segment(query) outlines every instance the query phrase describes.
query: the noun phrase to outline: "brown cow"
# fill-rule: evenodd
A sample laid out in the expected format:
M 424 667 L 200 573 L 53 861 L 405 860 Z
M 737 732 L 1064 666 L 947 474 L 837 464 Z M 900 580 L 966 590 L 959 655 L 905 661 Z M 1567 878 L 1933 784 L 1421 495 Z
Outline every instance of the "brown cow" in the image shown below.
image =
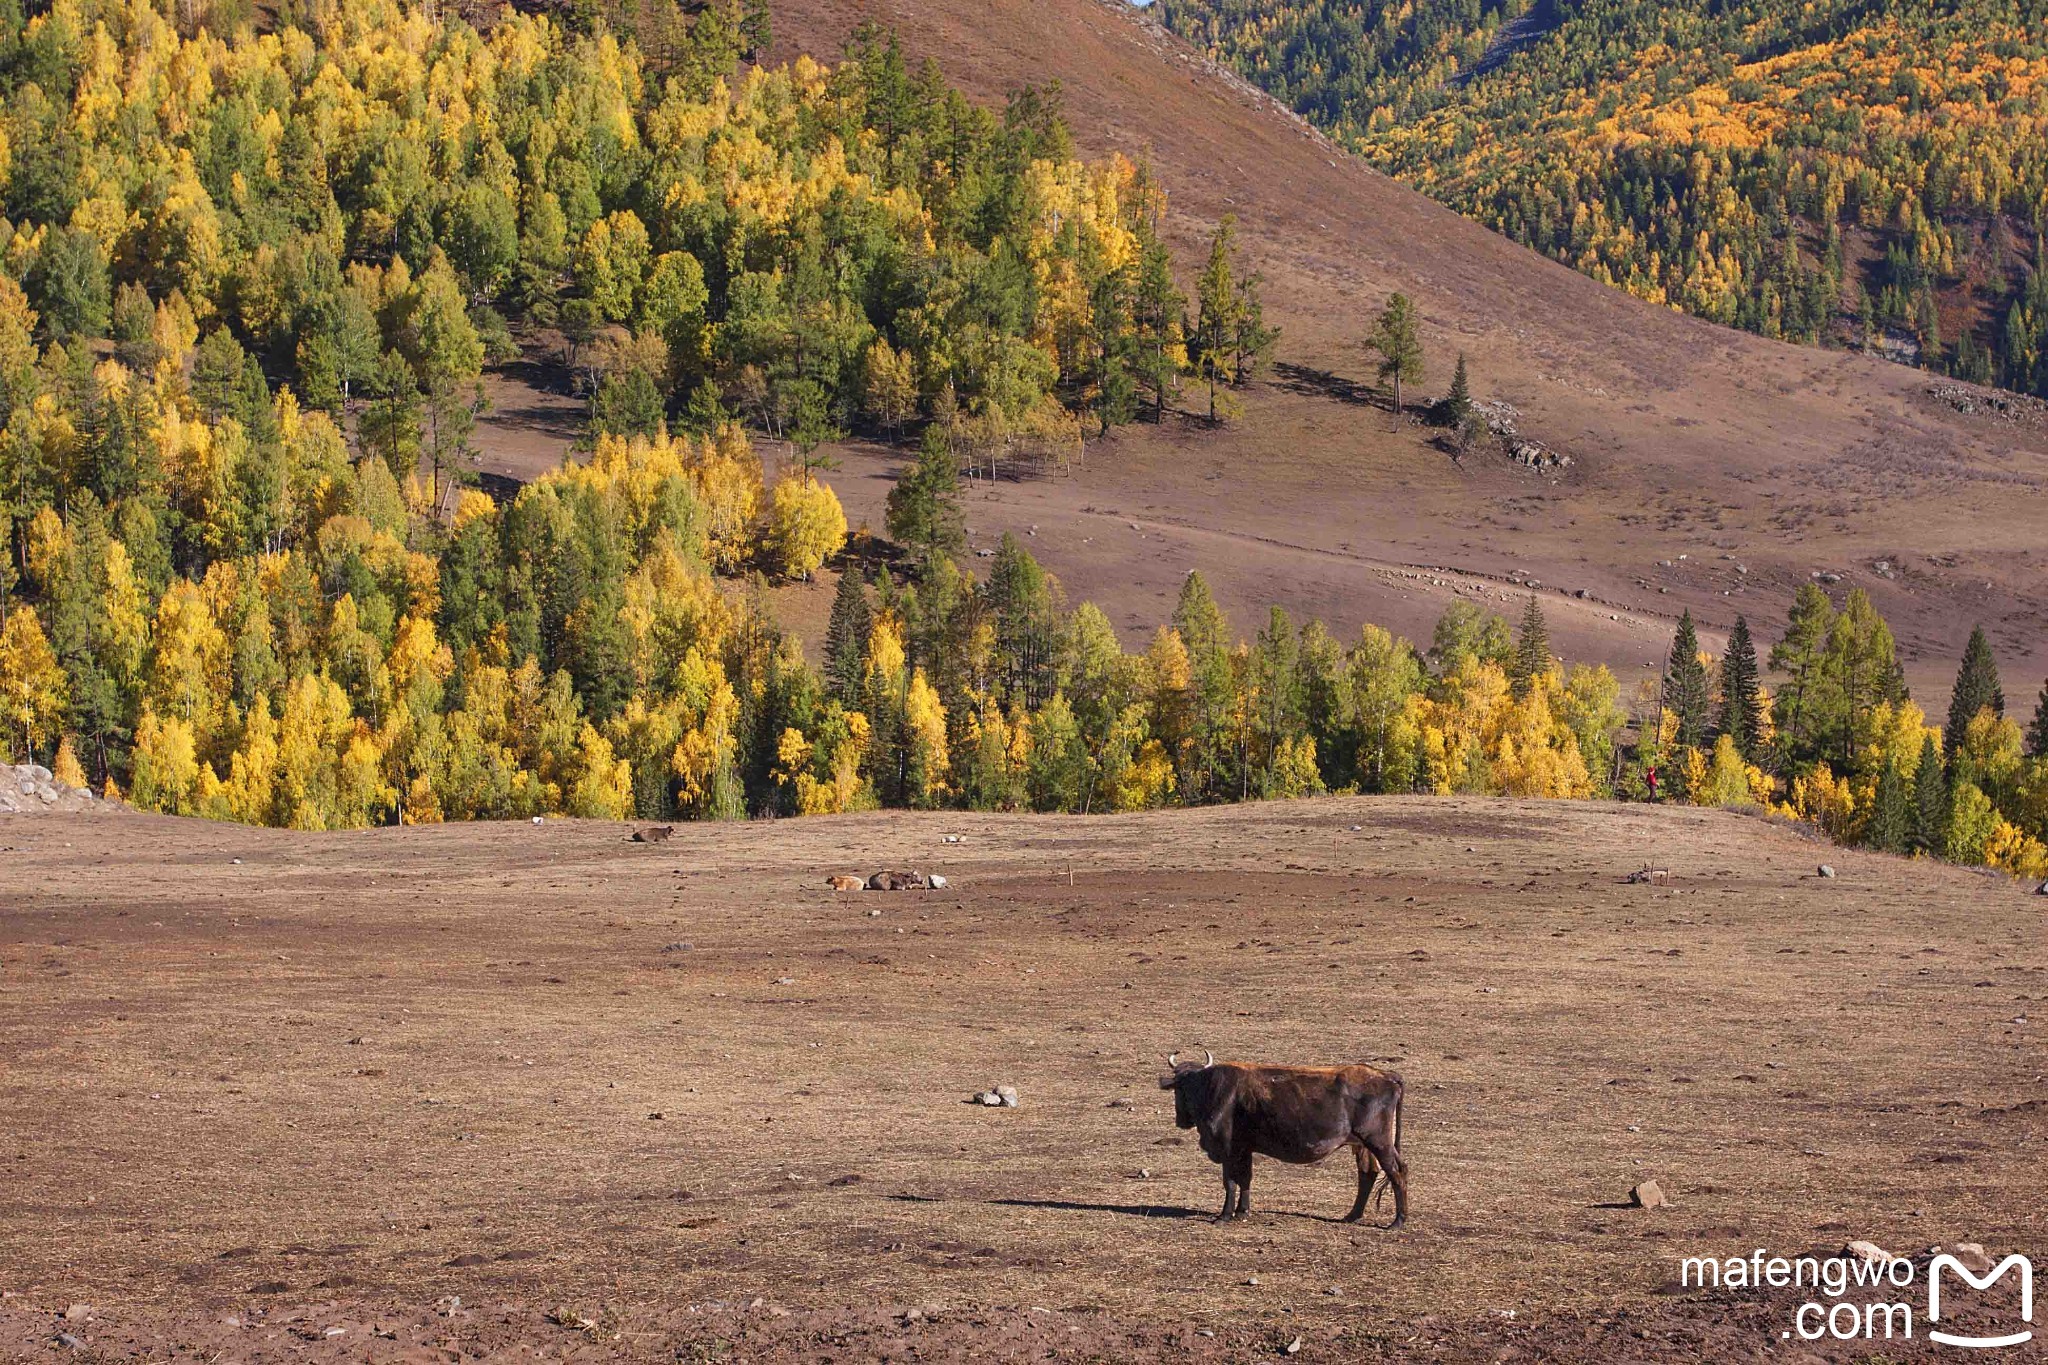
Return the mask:
M 1395 1194 L 1396 1210 L 1390 1229 L 1402 1227 L 1407 1213 L 1407 1166 L 1399 1147 L 1403 1082 L 1395 1072 L 1364 1064 L 1324 1068 L 1217 1062 L 1210 1053 L 1203 1064 L 1178 1063 L 1178 1054 L 1168 1054 L 1170 1073 L 1159 1080 L 1161 1088 L 1175 1093 L 1177 1127 L 1197 1129 L 1202 1150 L 1223 1168 L 1224 1202 L 1217 1221 L 1246 1216 L 1250 1211 L 1249 1188 L 1254 1153 L 1296 1164 L 1317 1163 L 1344 1145 L 1353 1149 L 1358 1173 L 1357 1197 L 1344 1222 L 1362 1219 L 1376 1179 L 1376 1168 L 1383 1168 Z

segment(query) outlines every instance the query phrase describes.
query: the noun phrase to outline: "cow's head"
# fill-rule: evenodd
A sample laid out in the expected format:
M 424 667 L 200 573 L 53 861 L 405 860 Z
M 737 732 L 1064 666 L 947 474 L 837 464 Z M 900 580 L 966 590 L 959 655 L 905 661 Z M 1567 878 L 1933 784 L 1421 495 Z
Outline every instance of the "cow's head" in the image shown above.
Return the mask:
M 1205 1049 L 1204 1063 L 1180 1062 L 1178 1052 L 1167 1055 L 1170 1072 L 1159 1079 L 1161 1090 L 1174 1090 L 1176 1098 L 1176 1126 L 1182 1129 L 1194 1128 L 1206 1110 L 1207 1076 L 1216 1063 L 1213 1054 Z

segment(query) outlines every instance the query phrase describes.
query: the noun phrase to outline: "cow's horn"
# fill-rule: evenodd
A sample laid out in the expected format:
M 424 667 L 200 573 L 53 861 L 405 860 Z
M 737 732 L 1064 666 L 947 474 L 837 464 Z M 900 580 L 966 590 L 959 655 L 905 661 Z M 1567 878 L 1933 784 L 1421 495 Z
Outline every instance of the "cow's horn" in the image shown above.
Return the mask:
M 1167 1053 L 1167 1059 L 1169 1067 L 1174 1067 L 1177 1063 L 1178 1051 Z
M 1205 1068 L 1213 1067 L 1215 1064 L 1215 1059 L 1212 1051 L 1205 1050 Z

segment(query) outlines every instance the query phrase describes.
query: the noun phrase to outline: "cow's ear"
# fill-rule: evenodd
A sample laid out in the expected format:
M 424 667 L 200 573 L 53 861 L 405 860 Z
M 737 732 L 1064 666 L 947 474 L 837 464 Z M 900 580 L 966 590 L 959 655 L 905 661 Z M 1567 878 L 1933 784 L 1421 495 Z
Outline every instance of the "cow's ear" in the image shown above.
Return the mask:
M 1159 1086 L 1162 1091 L 1173 1090 L 1178 1085 L 1179 1077 L 1175 1074 L 1169 1074 L 1159 1077 Z

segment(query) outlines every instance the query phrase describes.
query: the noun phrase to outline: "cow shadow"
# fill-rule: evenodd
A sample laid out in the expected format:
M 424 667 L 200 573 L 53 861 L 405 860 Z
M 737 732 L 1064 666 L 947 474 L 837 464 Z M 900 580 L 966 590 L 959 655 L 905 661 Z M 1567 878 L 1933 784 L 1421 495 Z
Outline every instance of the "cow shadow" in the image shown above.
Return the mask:
M 1047 1199 L 1006 1198 L 983 1201 L 994 1206 L 1077 1212 L 1099 1212 L 1152 1219 L 1214 1221 L 1215 1209 L 1153 1204 L 1123 1204 Z M 1253 1212 L 1250 1221 L 1255 1222 L 1269 1218 L 1282 1218 L 1335 1225 L 1344 1222 L 1340 1217 L 1295 1211 L 1260 1209 Z
M 1213 1211 L 1170 1205 L 1148 1204 L 1120 1204 L 1050 1199 L 1005 1198 L 984 1201 L 994 1206 L 1075 1212 L 1103 1212 L 1135 1217 L 1162 1219 L 1207 1218 L 1213 1216 Z

